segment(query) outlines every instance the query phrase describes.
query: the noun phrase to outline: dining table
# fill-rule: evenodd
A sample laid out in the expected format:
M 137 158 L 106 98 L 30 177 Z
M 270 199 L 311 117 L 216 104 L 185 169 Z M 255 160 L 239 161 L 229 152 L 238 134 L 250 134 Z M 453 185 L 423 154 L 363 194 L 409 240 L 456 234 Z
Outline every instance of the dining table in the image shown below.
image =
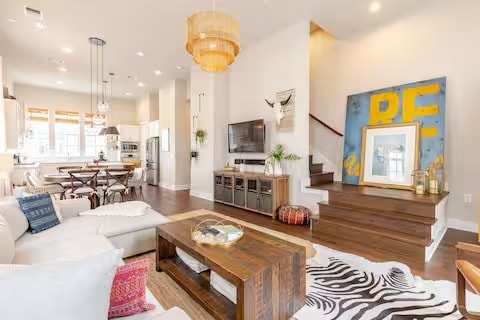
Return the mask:
M 70 175 L 67 173 L 56 173 L 54 174 L 44 174 L 43 178 L 45 182 L 55 183 L 70 182 L 71 180 Z M 97 176 L 97 180 L 106 180 L 106 173 L 104 170 L 100 170 Z M 85 174 L 85 178 L 91 176 L 91 174 Z M 81 177 L 83 175 L 81 174 L 76 174 L 77 177 Z

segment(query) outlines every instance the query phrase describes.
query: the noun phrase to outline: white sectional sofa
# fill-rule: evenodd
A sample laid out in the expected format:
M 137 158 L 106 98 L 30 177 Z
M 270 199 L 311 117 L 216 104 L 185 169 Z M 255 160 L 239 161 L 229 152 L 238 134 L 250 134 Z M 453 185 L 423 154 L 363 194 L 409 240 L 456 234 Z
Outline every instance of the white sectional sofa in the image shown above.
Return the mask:
M 149 208 L 143 215 L 133 217 L 115 216 L 77 216 L 80 212 L 89 210 L 90 202 L 86 199 L 77 199 L 56 201 L 55 205 L 61 213 L 62 219 L 60 224 L 37 234 L 32 234 L 26 231 L 28 227 L 28 223 L 15 198 L 0 200 L 0 212 L 8 223 L 15 242 L 15 253 L 12 264 L 33 264 L 63 260 L 76 260 L 91 256 L 114 248 L 123 249 L 123 258 L 153 250 L 155 246 L 155 226 L 169 221 L 167 218 Z M 190 319 L 182 310 L 175 308 L 165 311 L 147 288 L 147 301 L 156 305 L 156 309 L 133 316 L 118 319 L 138 320 L 169 319 Z

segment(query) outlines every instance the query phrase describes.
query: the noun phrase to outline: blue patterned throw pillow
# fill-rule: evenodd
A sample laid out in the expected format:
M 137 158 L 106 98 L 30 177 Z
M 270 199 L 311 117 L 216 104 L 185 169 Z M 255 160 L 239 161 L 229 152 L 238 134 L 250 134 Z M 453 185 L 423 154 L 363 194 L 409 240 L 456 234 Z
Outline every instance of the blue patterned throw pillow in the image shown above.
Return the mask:
M 32 234 L 39 233 L 59 224 L 60 222 L 57 217 L 52 201 L 50 194 L 46 193 L 26 197 L 20 198 L 19 197 L 18 202 L 20 207 L 27 219 L 29 224 L 29 228 Z

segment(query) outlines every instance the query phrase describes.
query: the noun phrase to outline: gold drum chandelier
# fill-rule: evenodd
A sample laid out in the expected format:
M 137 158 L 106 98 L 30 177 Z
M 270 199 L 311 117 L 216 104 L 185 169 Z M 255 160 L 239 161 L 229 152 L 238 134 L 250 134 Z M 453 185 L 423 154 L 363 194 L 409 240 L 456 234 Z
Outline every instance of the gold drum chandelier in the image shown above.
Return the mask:
M 200 12 L 188 18 L 187 23 L 187 37 L 186 50 L 192 55 L 194 60 L 204 72 L 222 72 L 226 71 L 229 65 L 233 63 L 240 50 L 239 44 L 240 42 L 240 27 L 238 22 L 232 16 L 214 10 L 210 11 Z

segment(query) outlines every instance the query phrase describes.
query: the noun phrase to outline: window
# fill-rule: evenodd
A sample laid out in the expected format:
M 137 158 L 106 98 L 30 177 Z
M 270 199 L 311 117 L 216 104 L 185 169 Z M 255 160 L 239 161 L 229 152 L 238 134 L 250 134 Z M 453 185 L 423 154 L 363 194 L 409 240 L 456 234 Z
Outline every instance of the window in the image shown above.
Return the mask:
M 27 154 L 31 154 L 40 157 L 45 157 L 49 155 L 49 114 L 48 109 L 42 109 L 30 107 L 27 109 L 26 126 L 26 132 L 25 149 Z
M 80 114 L 77 112 L 62 111 L 56 110 L 55 113 L 55 144 L 56 156 L 65 157 L 69 157 L 80 156 Z
M 98 134 L 101 129 L 105 127 L 104 122 L 105 124 L 105 116 L 101 115 L 99 116 L 103 118 L 103 125 L 97 125 L 93 124 L 92 119 L 95 115 L 86 112 L 84 120 L 85 144 L 85 156 L 98 156 L 100 151 L 106 151 L 106 140 L 105 136 L 99 136 Z

